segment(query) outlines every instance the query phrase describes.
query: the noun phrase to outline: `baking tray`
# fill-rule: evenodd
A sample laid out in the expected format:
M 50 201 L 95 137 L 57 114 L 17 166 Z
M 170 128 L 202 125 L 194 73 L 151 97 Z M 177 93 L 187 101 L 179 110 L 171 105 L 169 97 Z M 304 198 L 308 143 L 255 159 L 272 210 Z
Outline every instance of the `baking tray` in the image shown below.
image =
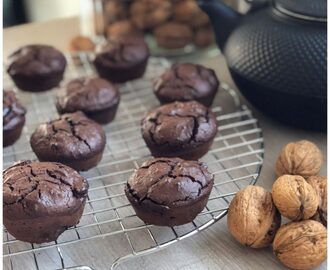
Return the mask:
M 120 85 L 121 101 L 117 115 L 113 122 L 104 126 L 107 136 L 107 143 L 103 158 L 99 165 L 87 172 L 82 173 L 88 180 L 90 186 L 88 200 L 82 217 L 78 225 L 67 230 L 54 242 L 42 244 L 31 244 L 18 241 L 4 229 L 3 237 L 4 269 L 24 270 L 49 269 L 103 269 L 115 268 L 119 263 L 154 252 L 196 234 L 212 225 L 226 215 L 228 206 L 235 193 L 246 186 L 255 183 L 262 165 L 264 152 L 262 131 L 249 109 L 241 104 L 234 90 L 222 83 L 212 109 L 216 115 L 218 124 L 218 132 L 210 151 L 201 160 L 208 164 L 209 169 L 215 176 L 215 183 L 207 205 L 194 221 L 186 225 L 171 228 L 154 226 L 142 222 L 135 214 L 124 194 L 124 185 L 134 169 L 138 167 L 151 156 L 140 134 L 140 122 L 144 114 L 152 108 L 159 105 L 151 90 L 151 80 L 171 65 L 166 59 L 151 57 L 145 76 L 141 79 Z M 41 93 L 29 93 L 17 90 L 5 72 L 4 77 L 4 89 L 13 89 L 27 109 L 26 123 L 21 138 L 12 146 L 5 148 L 3 152 L 3 163 L 5 169 L 15 161 L 36 158 L 30 147 L 29 140 L 31 134 L 39 124 L 58 117 L 54 103 L 56 89 Z M 64 81 L 81 76 L 94 76 L 95 72 L 90 62 L 94 55 L 81 53 L 67 55 L 68 65 Z

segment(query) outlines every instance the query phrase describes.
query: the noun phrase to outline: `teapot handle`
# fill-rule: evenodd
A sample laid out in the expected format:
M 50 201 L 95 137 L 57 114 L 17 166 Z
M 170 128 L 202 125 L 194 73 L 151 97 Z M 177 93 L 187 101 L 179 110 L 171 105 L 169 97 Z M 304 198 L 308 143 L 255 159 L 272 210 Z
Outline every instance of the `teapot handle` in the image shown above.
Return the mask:
M 272 0 L 245 0 L 245 2 L 249 4 L 251 7 L 250 6 L 249 12 L 255 11 L 265 7 L 265 6 L 270 5 L 271 1 Z

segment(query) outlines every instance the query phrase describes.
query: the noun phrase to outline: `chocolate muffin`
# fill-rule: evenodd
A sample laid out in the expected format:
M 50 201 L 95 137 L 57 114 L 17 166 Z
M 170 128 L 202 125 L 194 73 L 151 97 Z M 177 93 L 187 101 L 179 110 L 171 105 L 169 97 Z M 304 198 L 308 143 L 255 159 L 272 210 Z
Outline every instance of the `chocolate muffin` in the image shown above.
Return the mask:
M 177 102 L 164 105 L 157 108 L 148 113 L 142 121 L 142 135 L 153 156 L 158 157 L 178 157 L 189 160 L 197 160 L 207 153 L 217 132 L 217 127 L 216 118 L 214 114 L 210 109 L 195 101 L 191 101 L 189 102 Z
M 88 78 L 84 77 L 71 80 L 58 94 L 56 104 L 57 110 L 60 114 L 81 111 L 85 113 L 88 117 L 102 124 L 110 123 L 114 119 L 120 100 L 120 95 L 117 87 L 108 81 L 98 78 Z
M 153 88 L 154 93 L 162 104 L 177 101 L 188 101 L 195 100 L 207 106 L 211 106 L 219 86 L 219 82 L 215 73 L 212 69 L 209 69 L 200 65 L 187 63 L 175 64 L 164 72 L 159 78 L 154 81 Z
M 42 243 L 54 241 L 68 228 L 78 224 L 83 212 L 87 196 L 88 188 L 88 182 L 74 170 L 60 163 L 42 162 L 23 161 L 15 164 L 3 172 L 3 216 L 4 224 L 9 233 L 19 240 L 32 243 Z
M 172 13 L 172 4 L 170 0 L 141 0 L 135 1 L 130 5 L 130 17 L 132 21 L 138 29 L 143 30 L 150 30 L 159 25 L 167 21 L 171 17 Z
M 21 134 L 23 127 L 25 123 L 25 119 L 26 109 L 21 105 L 19 101 L 16 97 L 14 91 L 8 91 L 4 90 L 3 93 L 3 146 L 5 147 L 14 144 L 19 138 Z
M 174 6 L 173 10 L 173 14 L 174 20 L 178 21 L 179 22 L 186 23 L 194 27 L 199 27 L 207 24 L 209 21 L 208 15 L 201 10 L 197 4 L 195 0 L 184 0 L 179 2 Z
M 182 48 L 189 44 L 193 41 L 193 33 L 191 29 L 188 25 L 180 23 L 173 22 L 169 22 L 160 26 L 155 29 L 154 33 L 158 46 L 161 47 L 168 49 L 173 49 Z
M 67 62 L 63 54 L 52 46 L 42 45 L 27 45 L 17 50 L 9 56 L 7 71 L 18 88 L 28 91 L 35 92 L 47 90 L 57 86 L 63 78 L 63 76 Z
M 162 226 L 176 226 L 188 223 L 194 220 L 197 215 L 201 212 L 207 203 L 211 191 L 213 186 L 214 179 L 213 175 L 209 173 L 205 164 L 195 161 L 187 161 L 177 158 L 157 158 L 146 162 L 138 169 L 137 169 L 129 179 L 125 188 L 125 192 L 128 199 L 132 205 L 138 217 L 147 223 Z
M 31 146 L 34 152 L 40 161 L 47 161 L 60 162 L 69 166 L 79 171 L 86 171 L 98 164 L 102 157 L 106 141 L 105 133 L 101 126 L 92 120 L 88 118 L 81 112 L 77 112 L 70 114 L 63 114 L 60 118 L 41 125 L 35 130 L 30 139 Z
M 115 83 L 121 83 L 142 77 L 146 69 L 149 56 L 149 49 L 143 38 L 138 36 L 120 36 L 122 37 L 111 38 L 103 45 L 99 48 L 94 61 L 95 68 L 100 76 L 101 77 Z

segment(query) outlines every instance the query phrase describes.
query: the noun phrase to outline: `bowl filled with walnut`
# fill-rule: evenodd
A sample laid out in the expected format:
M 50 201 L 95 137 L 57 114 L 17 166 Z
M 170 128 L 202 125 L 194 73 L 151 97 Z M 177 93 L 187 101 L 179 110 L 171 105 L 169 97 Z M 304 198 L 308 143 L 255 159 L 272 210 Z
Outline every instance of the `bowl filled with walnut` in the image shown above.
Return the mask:
M 107 0 L 102 2 L 103 29 L 102 32 L 108 38 L 131 35 L 146 35 L 152 54 L 172 55 L 181 54 L 192 52 L 199 48 L 207 48 L 214 43 L 214 37 L 213 30 L 208 17 L 198 6 L 195 0 Z

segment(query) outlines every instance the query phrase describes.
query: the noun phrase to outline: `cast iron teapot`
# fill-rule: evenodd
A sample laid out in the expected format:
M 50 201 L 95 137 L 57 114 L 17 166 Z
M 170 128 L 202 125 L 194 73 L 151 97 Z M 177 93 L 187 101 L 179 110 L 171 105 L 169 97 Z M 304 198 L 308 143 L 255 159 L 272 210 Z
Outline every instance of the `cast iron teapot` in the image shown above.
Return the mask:
M 198 0 L 199 5 L 209 16 L 216 34 L 217 44 L 224 54 L 233 80 L 242 93 L 253 105 L 266 114 L 288 124 L 309 129 L 320 130 L 326 130 L 327 122 L 327 0 L 294 0 L 252 1 L 252 9 L 245 15 L 241 15 L 227 6 L 221 0 Z

